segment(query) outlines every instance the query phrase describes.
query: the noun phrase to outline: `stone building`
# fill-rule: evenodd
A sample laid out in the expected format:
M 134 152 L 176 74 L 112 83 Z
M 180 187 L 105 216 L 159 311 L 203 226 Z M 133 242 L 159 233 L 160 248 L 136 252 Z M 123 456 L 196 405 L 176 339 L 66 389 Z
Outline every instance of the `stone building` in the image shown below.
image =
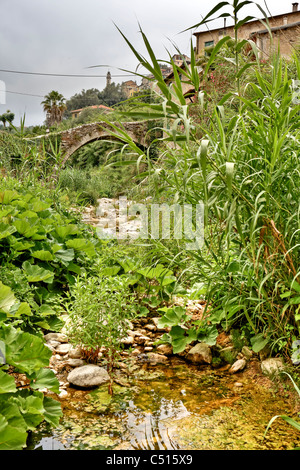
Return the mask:
M 121 88 L 124 95 L 128 98 L 132 97 L 135 92 L 139 91 L 139 88 L 136 82 L 131 80 L 127 80 L 129 81 L 126 81 L 121 84 Z
M 277 52 L 279 45 L 281 56 L 289 58 L 295 49 L 300 46 L 300 12 L 298 9 L 298 3 L 292 3 L 292 11 L 267 18 L 272 34 L 272 42 L 269 32 L 259 20 L 252 20 L 242 25 L 238 31 L 238 39 L 251 39 L 257 44 L 261 59 L 268 59 L 273 52 Z M 195 32 L 194 35 L 196 38 L 196 57 L 204 55 L 206 48 L 213 46 L 224 36 L 229 36 L 234 37 L 234 26 L 226 26 L 225 19 L 223 27 L 203 31 Z
M 92 105 L 94 106 L 89 106 L 87 107 L 74 110 L 71 111 L 72 120 L 78 117 L 82 112 L 84 110 L 89 109 L 93 110 L 97 110 L 101 111 L 105 113 L 112 111 L 113 109 L 109 107 L 102 105 Z

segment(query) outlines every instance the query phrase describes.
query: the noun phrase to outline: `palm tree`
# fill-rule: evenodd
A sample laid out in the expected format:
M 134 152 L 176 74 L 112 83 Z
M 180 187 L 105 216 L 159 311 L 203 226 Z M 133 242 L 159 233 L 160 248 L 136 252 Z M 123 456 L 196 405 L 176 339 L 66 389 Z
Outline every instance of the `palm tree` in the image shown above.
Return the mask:
M 3 124 L 5 129 L 7 122 L 11 124 L 14 119 L 15 115 L 14 113 L 13 113 L 9 110 L 7 110 L 6 113 L 5 113 L 0 116 L 0 120 Z
M 62 119 L 63 114 L 66 108 L 65 99 L 62 94 L 58 92 L 53 90 L 46 95 L 41 103 L 43 105 L 43 109 L 46 113 L 46 122 L 49 127 L 56 123 L 60 123 Z

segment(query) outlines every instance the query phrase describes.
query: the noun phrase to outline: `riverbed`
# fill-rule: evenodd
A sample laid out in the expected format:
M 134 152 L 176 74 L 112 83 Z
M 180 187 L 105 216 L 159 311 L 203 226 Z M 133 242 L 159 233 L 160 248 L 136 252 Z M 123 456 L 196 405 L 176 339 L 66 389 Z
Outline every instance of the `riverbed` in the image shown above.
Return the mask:
M 68 388 L 69 398 L 61 401 L 64 415 L 59 427 L 52 432 L 44 427 L 31 436 L 28 449 L 51 450 L 235 450 L 290 450 L 300 446 L 300 433 L 280 419 L 276 420 L 264 438 L 264 433 L 269 421 L 274 415 L 283 414 L 295 417 L 295 403 L 289 398 L 288 385 L 286 395 L 278 390 L 277 385 L 263 378 L 260 381 L 253 371 L 257 365 L 252 364 L 252 368 L 237 374 L 229 374 L 228 370 L 216 369 L 206 366 L 191 366 L 179 358 L 173 358 L 169 366 L 142 364 L 132 371 L 130 375 L 116 374 L 113 397 L 109 395 L 106 385 L 90 390 L 80 390 L 73 387 Z

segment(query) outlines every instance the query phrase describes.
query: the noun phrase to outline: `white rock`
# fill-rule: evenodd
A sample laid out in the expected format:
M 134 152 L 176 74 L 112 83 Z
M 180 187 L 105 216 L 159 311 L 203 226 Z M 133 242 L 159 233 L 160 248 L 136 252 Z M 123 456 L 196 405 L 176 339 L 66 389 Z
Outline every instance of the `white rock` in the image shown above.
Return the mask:
M 244 359 L 240 359 L 236 361 L 232 364 L 232 365 L 229 370 L 229 373 L 235 373 L 239 371 L 244 369 L 247 363 L 248 362 Z
M 110 377 L 105 369 L 96 365 L 86 365 L 79 367 L 75 368 L 74 370 L 69 373 L 67 379 L 70 384 L 84 388 L 90 388 L 101 385 L 109 381 Z
M 48 340 L 50 341 L 47 341 L 46 345 L 49 347 L 50 346 L 54 348 L 55 348 L 61 344 L 61 342 L 53 340 Z
M 192 348 L 190 350 L 187 354 L 186 358 L 192 362 L 195 363 L 199 363 L 201 364 L 206 363 L 210 364 L 212 361 L 212 356 L 210 346 L 205 343 L 198 343 Z
M 81 348 L 79 347 L 72 347 L 69 351 L 68 356 L 69 354 L 69 358 L 76 359 L 80 359 L 81 357 Z
M 72 347 L 70 344 L 66 343 L 62 343 L 54 349 L 56 352 L 61 355 L 65 355 L 69 353 L 69 352 Z
M 130 335 L 127 337 L 122 339 L 121 342 L 122 344 L 127 345 L 133 345 L 134 341 L 134 337 Z
M 147 353 L 148 358 L 151 364 L 157 364 L 162 363 L 164 364 L 168 362 L 168 358 L 165 356 L 164 355 L 150 352 L 151 353 Z
M 59 394 L 58 396 L 62 399 L 66 399 L 69 395 L 69 394 L 66 390 L 62 390 Z
M 164 355 L 168 356 L 172 355 L 173 349 L 172 345 L 168 344 L 161 344 L 156 347 L 157 352 L 158 352 Z
M 72 367 L 79 367 L 85 365 L 85 364 L 84 360 L 77 358 L 70 358 L 66 360 L 66 364 Z
M 268 358 L 261 362 L 261 369 L 264 374 L 269 375 L 280 372 L 284 369 L 284 363 L 282 359 L 280 358 Z
M 65 343 L 68 342 L 68 338 L 65 334 L 59 333 L 49 333 L 44 336 L 44 337 L 47 342 L 52 340 L 57 341 L 61 343 Z

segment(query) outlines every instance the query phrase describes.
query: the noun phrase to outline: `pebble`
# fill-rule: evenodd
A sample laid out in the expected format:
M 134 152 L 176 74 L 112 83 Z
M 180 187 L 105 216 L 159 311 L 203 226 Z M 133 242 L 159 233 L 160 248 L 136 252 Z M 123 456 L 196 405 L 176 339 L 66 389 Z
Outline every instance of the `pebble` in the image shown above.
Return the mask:
M 52 340 L 57 341 L 61 343 L 66 343 L 68 342 L 68 338 L 67 335 L 60 333 L 49 333 L 44 336 L 44 337 L 47 343 L 48 342 Z
M 79 347 L 72 347 L 69 351 L 68 353 L 69 357 L 70 358 L 77 359 L 81 358 L 81 348 Z
M 69 352 L 72 347 L 70 344 L 66 343 L 59 344 L 55 349 L 57 353 L 61 355 L 65 355 L 69 353 Z
M 240 359 L 236 361 L 232 364 L 232 365 L 229 370 L 229 373 L 235 373 L 239 371 L 244 369 L 247 363 L 248 362 L 244 359 Z
M 66 364 L 72 367 L 79 367 L 85 365 L 85 364 L 84 360 L 77 358 L 68 358 L 66 362 Z
M 58 396 L 60 397 L 58 398 L 65 399 L 69 396 L 69 393 L 65 390 L 61 390 L 61 391 Z

